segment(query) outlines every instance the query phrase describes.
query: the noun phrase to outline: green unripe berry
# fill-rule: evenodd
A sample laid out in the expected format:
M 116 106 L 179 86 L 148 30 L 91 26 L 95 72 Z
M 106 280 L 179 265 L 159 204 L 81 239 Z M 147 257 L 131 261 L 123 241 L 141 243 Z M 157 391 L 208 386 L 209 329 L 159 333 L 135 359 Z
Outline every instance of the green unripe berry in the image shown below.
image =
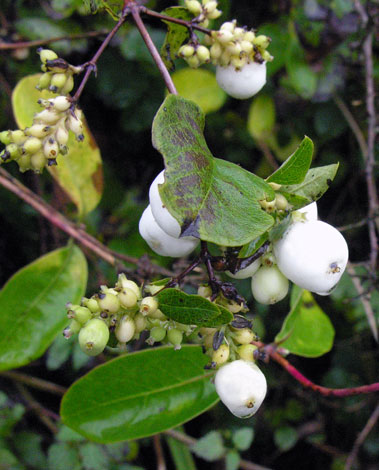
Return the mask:
M 138 300 L 139 299 L 141 298 L 141 291 L 138 285 L 133 281 L 126 278 L 125 274 L 120 274 L 118 280 L 117 284 L 116 284 L 118 287 L 131 289 L 136 295 Z
M 167 319 L 166 315 L 160 310 L 158 309 L 151 313 L 150 313 L 149 317 L 153 319 L 156 319 L 162 321 L 168 320 Z
M 18 166 L 19 164 L 19 171 L 23 173 L 31 168 L 31 159 L 30 155 L 26 154 L 24 155 L 22 155 L 17 161 Z
M 195 16 L 197 16 L 201 13 L 202 9 L 202 7 L 199 1 L 195 0 L 185 0 L 185 5 L 190 12 Z
M 18 144 L 22 144 L 25 142 L 26 138 L 26 136 L 23 130 L 14 130 L 16 131 L 11 131 L 11 139 L 13 143 Z
M 25 142 L 23 146 L 23 148 L 25 151 L 26 152 L 32 154 L 36 152 L 41 149 L 42 145 L 42 143 L 40 139 L 36 137 L 29 137 Z
M 14 143 L 12 143 L 6 146 L 6 150 L 9 154 L 11 159 L 17 159 L 21 154 L 20 148 Z
M 74 86 L 74 80 L 72 75 L 69 75 L 67 78 L 65 85 L 61 88 L 60 92 L 62 95 L 66 95 L 70 93 L 72 90 Z
M 243 303 L 237 303 L 236 301 L 230 300 L 226 306 L 226 308 L 232 313 L 239 313 L 244 307 L 243 308 Z
M 54 51 L 47 49 L 42 49 L 36 52 L 38 52 L 39 53 L 41 61 L 44 63 L 46 63 L 46 61 L 54 60 L 58 58 L 58 56 Z
M 197 294 L 200 296 L 205 298 L 213 296 L 212 295 L 212 290 L 210 286 L 199 286 L 198 289 Z
M 128 316 L 124 316 L 119 322 L 115 330 L 115 335 L 119 342 L 124 343 L 126 343 L 130 341 L 133 337 L 136 329 L 134 320 Z
M 39 113 L 35 115 L 35 121 L 38 123 L 45 124 L 43 125 L 50 124 L 56 124 L 61 117 L 56 111 L 48 109 L 45 109 Z
M 58 111 L 62 112 L 68 110 L 71 105 L 71 103 L 67 98 L 66 96 L 58 96 L 50 101 L 53 107 Z
M 254 352 L 257 348 L 258 347 L 252 344 L 244 344 L 240 346 L 237 349 L 238 354 L 241 359 L 247 361 L 252 362 L 255 360 L 254 357 Z
M 276 195 L 275 200 L 276 208 L 279 210 L 286 210 L 288 207 L 288 203 L 287 199 L 280 193 Z
M 212 348 L 213 344 L 213 341 L 215 332 L 214 332 L 205 336 L 203 343 L 205 348 L 208 349 Z
M 200 45 L 196 50 L 196 54 L 201 63 L 209 62 L 210 60 L 210 53 L 208 48 L 204 46 Z
M 225 29 L 224 30 L 220 30 L 217 34 L 217 38 L 220 43 L 225 45 L 234 39 L 234 35 L 232 32 Z
M 264 35 L 260 35 L 256 37 L 255 38 L 253 41 L 256 46 L 262 48 L 262 49 L 266 49 L 269 45 L 271 41 L 270 38 Z
M 25 134 L 39 139 L 45 137 L 51 131 L 51 127 L 44 124 L 35 124 L 30 127 L 25 129 Z
M 42 74 L 36 87 L 36 88 L 40 90 L 47 89 L 49 86 L 51 82 L 52 75 L 50 72 L 46 72 Z
M 95 356 L 101 353 L 104 349 L 108 342 L 109 338 L 109 330 L 105 322 L 99 319 L 90 319 L 86 324 L 79 332 L 79 345 L 83 352 L 90 356 Z
M 179 55 L 184 58 L 188 58 L 194 55 L 195 51 L 195 49 L 193 46 L 189 45 L 183 45 L 179 50 Z
M 146 329 L 147 325 L 147 320 L 145 317 L 142 313 L 137 313 L 134 318 L 135 325 L 135 329 L 136 333 L 139 333 Z
M 219 348 L 215 351 L 213 351 L 212 358 L 212 362 L 213 362 L 218 366 L 222 365 L 223 364 L 228 360 L 230 353 L 230 349 L 228 345 L 226 344 L 221 344 Z
M 220 30 L 221 31 L 226 31 L 233 32 L 235 28 L 236 24 L 235 20 L 230 22 L 226 22 L 221 25 Z
M 30 165 L 33 170 L 37 173 L 41 173 L 43 170 L 46 163 L 46 158 L 43 152 L 39 151 L 30 156 Z
M 89 309 L 85 307 L 80 306 L 74 310 L 74 317 L 79 323 L 83 325 L 84 324 L 92 318 L 92 313 Z
M 207 13 L 207 17 L 210 21 L 211 20 L 219 18 L 222 14 L 222 11 L 217 9 L 216 9 L 209 13 Z
M 73 319 L 70 323 L 69 328 L 73 335 L 74 334 L 79 333 L 80 329 L 81 331 L 82 325 L 75 319 Z
M 168 330 L 167 334 L 167 338 L 170 343 L 174 346 L 178 346 L 182 343 L 183 337 L 183 332 L 175 328 Z
M 155 313 L 158 308 L 158 302 L 155 297 L 149 296 L 144 298 L 143 298 L 140 305 L 140 311 L 142 315 L 150 315 Z
M 59 148 L 58 144 L 54 138 L 53 137 L 49 137 L 45 142 L 43 148 L 43 152 L 46 158 L 50 159 L 52 158 L 56 158 L 58 154 L 59 150 Z
M 67 144 L 69 136 L 69 134 L 66 128 L 64 127 L 58 127 L 57 132 L 56 130 L 55 136 L 56 140 L 59 145 L 60 146 L 64 146 Z
M 9 131 L 4 131 L 0 132 L 0 142 L 1 142 L 5 145 L 7 145 L 11 143 L 12 142 L 11 135 L 11 131 L 7 130 Z
M 191 68 L 195 68 L 199 67 L 200 63 L 200 62 L 197 56 L 193 56 L 186 59 L 187 63 Z
M 118 298 L 122 307 L 125 308 L 132 308 L 136 306 L 137 304 L 137 297 L 135 293 L 132 289 L 128 288 L 124 288 L 118 295 Z
M 265 62 L 270 62 L 275 58 L 266 50 L 264 51 L 263 51 L 261 55 L 262 55 L 262 57 Z
M 236 341 L 237 342 L 242 345 L 248 344 L 255 339 L 255 334 L 248 328 L 245 328 L 241 329 L 237 329 L 233 336 Z
M 49 88 L 50 91 L 56 92 L 62 88 L 63 88 L 66 83 L 67 79 L 67 77 L 65 73 L 55 73 L 52 75 L 51 82 Z
M 100 310 L 103 310 L 110 313 L 117 313 L 120 309 L 120 302 L 117 296 L 113 294 L 107 293 L 108 294 L 101 293 L 99 294 L 98 295 L 98 304 L 100 308 Z
M 154 341 L 155 342 L 162 342 L 166 335 L 166 331 L 164 328 L 160 327 L 153 327 L 150 331 L 150 339 L 151 337 Z
M 248 31 L 244 33 L 243 40 L 252 43 L 254 41 L 255 37 L 256 37 L 254 32 L 252 31 Z
M 86 307 L 93 313 L 99 312 L 100 311 L 100 307 L 97 300 L 93 298 L 89 298 L 91 299 L 85 299 L 83 302 L 85 306 Z
M 216 60 L 220 58 L 222 54 L 223 51 L 221 46 L 220 43 L 217 42 L 213 44 L 210 49 L 210 57 L 214 60 Z

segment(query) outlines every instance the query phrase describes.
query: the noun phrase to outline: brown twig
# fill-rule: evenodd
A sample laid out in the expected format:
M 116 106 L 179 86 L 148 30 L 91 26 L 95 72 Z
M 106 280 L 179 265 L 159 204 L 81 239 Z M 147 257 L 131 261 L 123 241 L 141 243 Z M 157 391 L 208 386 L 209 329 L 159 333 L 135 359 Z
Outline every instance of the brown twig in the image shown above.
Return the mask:
M 29 386 L 30 387 L 47 392 L 57 395 L 62 396 L 66 392 L 66 388 L 48 381 L 25 374 L 20 372 L 10 371 L 1 371 L 0 376 L 7 378 L 12 380 Z
M 379 404 L 378 404 L 364 427 L 357 437 L 356 441 L 355 441 L 352 449 L 346 461 L 345 466 L 345 470 L 351 470 L 353 464 L 357 457 L 359 449 L 371 431 L 374 427 L 379 418 Z
M 167 469 L 165 460 L 162 446 L 159 433 L 153 436 L 153 443 L 156 456 L 157 464 L 156 466 L 157 470 L 165 470 Z
M 174 429 L 169 429 L 171 430 L 164 431 L 163 434 L 167 435 L 185 444 L 190 448 L 196 444 L 197 440 L 181 432 Z M 271 469 L 254 463 L 243 459 L 241 459 L 239 463 L 239 468 L 246 470 L 271 470 Z
M 129 7 L 131 13 L 138 29 L 148 49 L 160 72 L 165 82 L 166 86 L 168 90 L 171 94 L 177 94 L 177 91 L 168 70 L 163 61 L 143 22 L 140 15 L 141 7 L 132 3 Z
M 336 389 L 320 386 L 311 381 L 307 378 L 299 371 L 286 359 L 278 352 L 276 345 L 267 345 L 258 341 L 253 341 L 252 344 L 256 345 L 263 354 L 264 356 L 268 356 L 280 365 L 294 378 L 305 387 L 310 389 L 324 396 L 344 397 L 361 394 L 366 394 L 375 392 L 379 392 L 379 382 L 357 387 Z
M 192 32 L 194 29 L 209 35 L 210 33 L 211 35 L 211 30 L 208 29 L 200 26 L 195 23 L 196 22 L 191 21 L 187 21 L 182 19 L 170 17 L 154 11 L 149 9 L 145 7 L 140 7 L 140 11 L 150 16 L 158 18 L 164 21 L 175 23 L 183 26 L 187 28 Z
M 100 31 L 93 31 L 85 33 L 81 33 L 69 35 L 55 37 L 30 41 L 15 42 L 15 43 L 0 42 L 0 50 L 11 50 L 23 48 L 29 48 L 41 46 L 46 45 L 50 43 L 57 42 L 63 40 L 71 40 L 90 38 L 102 36 L 108 33 L 105 29 Z

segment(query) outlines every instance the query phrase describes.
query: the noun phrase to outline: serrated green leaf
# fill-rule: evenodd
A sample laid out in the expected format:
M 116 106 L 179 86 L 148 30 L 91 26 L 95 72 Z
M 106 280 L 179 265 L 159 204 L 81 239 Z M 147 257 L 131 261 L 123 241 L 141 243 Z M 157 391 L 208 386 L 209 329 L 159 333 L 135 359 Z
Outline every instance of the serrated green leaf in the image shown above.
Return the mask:
M 71 246 L 59 249 L 45 255 L 17 272 L 5 285 L 0 292 L 0 329 L 2 333 L 0 340 L 0 370 L 5 370 L 24 365 L 41 356 L 67 323 L 67 318 L 64 311 L 64 305 L 69 301 L 77 303 L 84 294 L 87 280 L 87 265 L 85 257 L 78 247 L 71 245 Z
M 224 455 L 225 451 L 221 434 L 217 431 L 211 431 L 197 441 L 191 448 L 194 453 L 199 457 L 207 461 L 214 461 L 220 459 Z
M 103 183 L 102 163 L 99 149 L 86 124 L 83 133 L 85 137 L 83 142 L 78 142 L 71 131 L 67 145 L 69 149 L 68 154 L 64 156 L 59 154 L 56 167 L 49 167 L 49 171 L 78 209 L 79 216 L 83 216 L 95 208 L 99 202 L 102 195 Z M 39 98 L 47 99 L 57 96 L 45 90 L 41 93 L 35 88 L 41 74 L 35 74 L 24 78 L 17 83 L 12 95 L 13 110 L 17 124 L 22 129 L 31 125 L 34 114 L 42 110 L 37 102 Z
M 187 27 L 167 21 L 163 21 L 167 26 L 167 34 L 161 49 L 160 54 L 167 68 L 171 71 L 175 69 L 174 60 L 181 45 L 189 39 L 190 35 Z M 193 16 L 186 7 L 170 7 L 160 12 L 164 15 L 188 21 L 193 18 Z
M 283 185 L 290 185 L 302 183 L 308 171 L 311 164 L 314 146 L 312 141 L 309 137 L 305 137 L 295 152 L 271 175 L 267 179 L 268 182 L 272 182 Z
M 286 195 L 286 193 L 295 195 L 297 197 L 307 199 L 308 203 L 318 200 L 329 188 L 337 172 L 339 163 L 313 168 L 308 171 L 302 183 L 291 185 L 284 185 L 280 188 L 284 195 Z
M 215 327 L 232 321 L 233 316 L 228 310 L 213 303 L 207 299 L 195 294 L 187 294 L 180 290 L 171 288 L 172 289 L 166 289 L 157 295 L 160 310 L 170 319 L 183 324 L 200 326 Z
M 110 361 L 94 369 L 71 386 L 63 399 L 61 406 L 61 416 L 65 424 L 93 441 L 107 443 L 139 438 L 152 435 L 177 426 L 204 412 L 219 400 L 210 378 L 214 374 L 203 370 L 209 358 L 203 355 L 199 346 L 184 345 L 177 351 L 170 347 L 156 348 L 126 355 Z
M 294 295 L 291 296 L 291 310 L 284 321 L 282 328 L 275 339 L 276 342 L 280 341 L 289 335 L 288 339 L 281 343 L 281 347 L 287 349 L 294 354 L 305 357 L 318 357 L 330 351 L 333 345 L 335 330 L 329 318 L 318 305 L 310 292 L 297 288 Z
M 171 214 L 177 219 L 182 228 L 182 235 L 191 235 L 222 246 L 240 246 L 260 236 L 273 225 L 273 218 L 261 209 L 258 201 L 265 198 L 272 200 L 274 196 L 272 188 L 263 180 L 255 175 L 228 161 L 213 158 L 208 148 L 203 135 L 204 123 L 204 115 L 196 104 L 174 95 L 169 95 L 160 108 L 153 122 L 153 145 L 164 157 L 166 169 L 165 175 L 166 179 L 165 183 L 159 187 L 161 198 Z
M 174 83 L 180 96 L 186 99 L 191 100 L 199 106 L 205 114 L 219 110 L 222 107 L 226 100 L 227 94 L 218 86 L 214 73 L 204 69 L 200 69 L 184 68 L 174 73 L 172 76 Z M 197 86 L 193 86 L 195 82 Z
M 247 126 L 248 131 L 255 140 L 265 140 L 270 134 L 274 128 L 276 116 L 274 102 L 271 96 L 265 95 L 258 95 L 253 101 L 250 106 L 248 115 Z

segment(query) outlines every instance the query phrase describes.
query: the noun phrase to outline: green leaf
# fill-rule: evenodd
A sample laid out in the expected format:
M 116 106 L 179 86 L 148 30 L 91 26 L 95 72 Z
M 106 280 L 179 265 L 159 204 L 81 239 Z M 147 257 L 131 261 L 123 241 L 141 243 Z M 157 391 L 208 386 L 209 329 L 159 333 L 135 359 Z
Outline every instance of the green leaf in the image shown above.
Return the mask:
M 196 470 L 195 462 L 191 453 L 187 445 L 171 437 L 166 436 L 165 438 L 169 448 L 171 456 L 174 462 L 176 470 Z
M 287 451 L 293 447 L 296 443 L 298 439 L 298 435 L 297 430 L 290 426 L 284 426 L 277 429 L 274 433 L 274 441 L 278 448 L 282 451 Z
M 258 95 L 253 101 L 250 106 L 248 115 L 247 128 L 252 137 L 257 140 L 265 140 L 272 132 L 274 128 L 276 117 L 274 101 L 271 96 L 265 95 Z
M 240 456 L 238 452 L 234 450 L 229 450 L 231 451 L 228 451 L 225 457 L 225 466 L 226 470 L 238 470 L 240 461 Z
M 172 78 L 180 96 L 186 99 L 191 100 L 197 104 L 205 114 L 219 110 L 222 107 L 226 100 L 227 95 L 218 85 L 214 73 L 204 69 L 183 68 L 172 75 Z
M 9 450 L 3 448 L 1 449 L 0 450 L 0 470 L 25 470 L 25 468 Z
M 64 311 L 64 306 L 69 300 L 76 304 L 84 294 L 87 280 L 87 266 L 85 257 L 78 247 L 72 245 L 54 251 L 38 259 L 17 272 L 5 285 L 0 292 L 0 329 L 3 333 L 0 338 L 0 370 L 5 370 L 24 365 L 41 356 L 67 323 L 67 318 Z
M 238 256 L 239 258 L 243 258 L 251 256 L 268 240 L 268 234 L 266 231 L 266 233 L 248 243 L 248 244 L 244 245 L 239 252 Z
M 222 246 L 239 246 L 249 242 L 267 231 L 273 224 L 273 218 L 262 210 L 258 201 L 265 198 L 272 200 L 274 196 L 273 190 L 264 180 L 234 164 L 227 161 L 213 158 L 208 148 L 203 135 L 204 123 L 204 115 L 194 103 L 174 95 L 169 95 L 160 108 L 153 122 L 153 145 L 164 157 L 166 169 L 166 182 L 159 187 L 161 198 L 171 214 L 177 219 L 182 228 L 182 235 L 191 235 Z
M 189 295 L 177 289 L 166 289 L 157 295 L 160 310 L 169 318 L 177 322 L 184 324 L 211 327 L 220 325 L 219 320 L 222 324 L 231 322 L 234 316 L 226 309 L 221 310 L 219 306 L 200 296 L 195 294 Z
M 209 358 L 203 355 L 199 346 L 184 345 L 178 352 L 170 347 L 156 348 L 126 355 L 110 361 L 94 369 L 71 386 L 62 401 L 61 414 L 64 423 L 93 441 L 107 443 L 139 438 L 152 435 L 177 426 L 204 412 L 219 400 L 210 378 L 214 374 L 203 370 Z
M 217 431 L 211 431 L 197 441 L 191 448 L 194 453 L 199 457 L 207 461 L 212 461 L 219 460 L 224 455 L 225 451 L 221 434 Z
M 337 172 L 339 164 L 332 164 L 329 165 L 313 168 L 308 171 L 302 183 L 291 185 L 284 185 L 279 189 L 283 194 L 296 195 L 294 196 L 304 198 L 308 201 L 307 203 L 318 200 L 329 188 Z
M 107 468 L 109 463 L 109 458 L 103 451 L 100 446 L 93 443 L 88 442 L 80 447 L 79 451 L 81 458 L 83 469 L 88 470 L 103 470 Z
M 161 49 L 160 54 L 167 68 L 171 71 L 175 69 L 174 61 L 179 49 L 183 43 L 187 41 L 190 37 L 188 28 L 184 26 L 167 21 L 163 21 L 167 26 L 167 35 Z M 160 12 L 164 15 L 188 21 L 192 19 L 193 15 L 189 12 L 187 8 L 181 7 L 170 7 Z
M 123 0 L 83 0 L 86 7 L 88 13 L 95 14 L 102 11 L 106 11 L 115 21 L 119 19 L 118 15 L 121 11 L 124 3 Z
M 42 436 L 31 432 L 17 432 L 12 439 L 12 443 L 22 461 L 27 462 L 27 464 L 34 468 L 39 469 L 46 469 L 46 457 L 42 450 L 41 446 Z
M 290 185 L 302 183 L 308 171 L 311 164 L 314 146 L 312 141 L 309 137 L 305 137 L 298 148 L 273 174 L 268 177 L 266 181 L 284 185 Z
M 333 345 L 335 330 L 329 318 L 318 305 L 310 292 L 295 287 L 291 299 L 291 310 L 284 322 L 281 330 L 275 338 L 276 342 L 280 341 L 289 335 L 288 339 L 281 343 L 281 347 L 288 349 L 291 353 L 306 357 L 318 357 L 330 351 Z
M 232 441 L 237 450 L 243 451 L 247 450 L 251 445 L 252 442 L 254 438 L 254 432 L 253 428 L 249 427 L 244 427 L 237 429 L 232 435 Z
M 55 443 L 50 446 L 48 450 L 48 470 L 80 470 L 81 468 L 79 457 L 77 450 L 72 447 L 66 443 Z
M 59 154 L 56 167 L 49 167 L 49 171 L 78 209 L 79 216 L 83 216 L 95 208 L 99 202 L 102 195 L 103 186 L 102 165 L 100 152 L 94 139 L 86 124 L 83 133 L 85 137 L 84 142 L 78 142 L 71 131 L 67 145 L 69 149 L 68 155 L 63 156 Z M 35 113 L 42 110 L 37 102 L 39 98 L 47 99 L 57 96 L 45 90 L 41 93 L 35 87 L 38 82 L 40 74 L 27 76 L 20 80 L 13 91 L 12 98 L 13 110 L 17 124 L 22 129 L 31 125 Z
M 9 406 L 10 405 L 5 403 L 9 400 L 7 400 L 7 396 L 4 394 L 2 394 L 2 399 L 3 403 L 1 403 L 0 408 L 0 437 L 8 437 L 11 433 L 13 428 L 21 419 L 25 413 L 25 409 L 23 405 L 19 403 Z

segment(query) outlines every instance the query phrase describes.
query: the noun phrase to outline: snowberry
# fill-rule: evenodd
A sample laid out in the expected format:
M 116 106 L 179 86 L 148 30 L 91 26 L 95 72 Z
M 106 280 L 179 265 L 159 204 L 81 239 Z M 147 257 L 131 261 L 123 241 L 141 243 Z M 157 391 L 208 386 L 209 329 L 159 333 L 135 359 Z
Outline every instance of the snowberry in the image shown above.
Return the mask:
M 282 274 L 276 265 L 270 266 L 262 266 L 252 278 L 252 293 L 255 299 L 260 303 L 268 305 L 276 303 L 283 299 L 287 295 L 289 287 L 288 279 Z
M 158 185 L 163 184 L 165 179 L 164 174 L 165 171 L 163 169 L 157 176 L 152 183 L 150 187 L 149 194 L 149 200 L 151 208 L 152 213 L 156 221 L 163 231 L 164 230 L 170 236 L 175 238 L 179 238 L 181 232 L 181 228 L 178 222 L 170 213 L 163 203 L 159 193 Z
M 285 276 L 299 286 L 312 292 L 327 295 L 332 291 L 344 272 L 348 259 L 348 247 L 344 238 L 337 229 L 322 221 L 312 220 L 308 222 L 299 222 L 292 224 L 284 235 L 273 247 L 278 266 Z
M 232 64 L 226 67 L 222 66 L 217 66 L 216 71 L 216 79 L 220 87 L 231 96 L 238 99 L 247 99 L 259 92 L 266 82 L 266 63 L 259 64 L 255 62 L 245 64 L 239 71 Z
M 94 356 L 100 354 L 104 349 L 109 339 L 109 330 L 107 326 L 104 321 L 95 318 L 88 321 L 83 328 L 79 331 L 79 343 L 80 347 L 87 355 Z
M 255 363 L 242 360 L 236 360 L 221 367 L 217 372 L 215 378 L 215 384 L 216 390 L 221 400 L 234 415 L 240 418 L 248 418 L 255 414 L 264 400 L 267 389 L 267 383 L 264 375 Z
M 316 220 L 318 219 L 318 212 L 317 205 L 316 201 L 313 202 L 303 207 L 302 208 L 295 211 L 295 216 L 296 218 L 296 213 L 306 214 L 305 215 L 307 221 Z
M 122 317 L 117 326 L 115 330 L 115 335 L 119 342 L 124 343 L 126 343 L 130 341 L 133 337 L 135 333 L 136 328 L 135 323 L 133 319 L 126 315 Z
M 200 241 L 193 237 L 189 237 L 175 238 L 169 235 L 159 226 L 154 217 L 150 206 L 148 206 L 143 213 L 139 223 L 139 231 L 141 235 L 153 251 L 163 256 L 178 257 L 186 256 L 194 250 Z
M 137 296 L 135 292 L 132 289 L 128 288 L 123 288 L 123 290 L 118 294 L 118 298 L 122 307 L 127 308 L 132 308 L 136 306 L 137 304 Z
M 230 277 L 236 279 L 244 279 L 250 277 L 251 277 L 256 273 L 259 268 L 261 264 L 261 260 L 257 259 L 245 268 L 242 269 L 238 271 L 234 274 L 229 271 L 226 271 L 226 274 Z

